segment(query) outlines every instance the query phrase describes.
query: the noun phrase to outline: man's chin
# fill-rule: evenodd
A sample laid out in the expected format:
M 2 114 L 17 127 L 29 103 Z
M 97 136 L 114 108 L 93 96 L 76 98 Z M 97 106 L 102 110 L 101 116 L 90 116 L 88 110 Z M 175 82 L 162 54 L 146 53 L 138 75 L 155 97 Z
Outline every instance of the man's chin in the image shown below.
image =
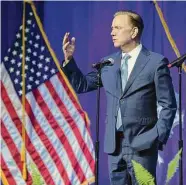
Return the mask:
M 119 44 L 115 43 L 114 42 L 114 46 L 115 48 L 119 48 L 121 46 Z

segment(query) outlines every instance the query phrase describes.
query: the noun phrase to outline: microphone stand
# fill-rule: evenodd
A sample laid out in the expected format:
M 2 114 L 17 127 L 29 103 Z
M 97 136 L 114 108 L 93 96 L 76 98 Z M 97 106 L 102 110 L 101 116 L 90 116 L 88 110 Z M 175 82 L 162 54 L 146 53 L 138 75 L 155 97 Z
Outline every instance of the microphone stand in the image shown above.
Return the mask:
M 182 98 L 182 64 L 186 58 L 186 54 L 184 54 L 184 55 L 178 58 L 167 66 L 170 68 L 176 66 L 178 68 L 179 80 L 179 139 L 178 144 L 179 150 L 182 149 L 182 151 L 180 155 L 179 166 L 180 167 L 179 174 L 179 183 L 180 181 L 179 185 L 183 185 L 183 145 L 182 128 L 182 106 L 181 102 Z
M 178 143 L 179 147 L 179 151 L 182 147 L 182 152 L 181 152 L 179 164 L 180 168 L 179 173 L 179 179 L 180 183 L 178 184 L 183 185 L 183 144 L 182 129 L 182 106 L 181 102 L 182 98 L 182 62 L 181 64 L 176 67 L 178 67 L 179 79 L 179 139 Z
M 99 180 L 99 127 L 100 111 L 100 94 L 101 78 L 101 70 L 102 66 L 101 64 L 99 68 L 97 68 L 97 75 L 98 81 L 97 88 L 98 86 L 97 91 L 97 98 L 96 113 L 96 135 L 95 150 L 95 162 L 96 160 L 95 167 L 95 184 L 98 185 L 99 183 L 98 184 Z
M 114 63 L 114 60 L 111 58 L 107 59 L 106 61 L 102 61 L 98 63 L 93 64 L 92 67 L 96 69 L 97 71 L 97 77 L 98 79 L 97 88 L 98 86 L 97 91 L 97 97 L 96 114 L 96 134 L 95 151 L 95 185 L 98 185 L 99 179 L 99 142 L 100 144 L 99 139 L 99 127 L 100 111 L 100 95 L 101 79 L 101 69 L 106 65 L 110 65 L 111 67 Z

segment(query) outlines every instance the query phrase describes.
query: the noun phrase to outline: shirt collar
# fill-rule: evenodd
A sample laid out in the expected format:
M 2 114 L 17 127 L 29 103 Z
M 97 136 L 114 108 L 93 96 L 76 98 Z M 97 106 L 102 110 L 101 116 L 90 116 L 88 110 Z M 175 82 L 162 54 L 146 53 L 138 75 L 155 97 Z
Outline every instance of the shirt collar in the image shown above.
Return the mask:
M 130 58 L 135 58 L 136 60 L 142 48 L 142 44 L 139 44 L 139 45 L 129 52 L 128 53 L 130 56 Z M 122 59 L 124 57 L 126 53 L 122 53 Z

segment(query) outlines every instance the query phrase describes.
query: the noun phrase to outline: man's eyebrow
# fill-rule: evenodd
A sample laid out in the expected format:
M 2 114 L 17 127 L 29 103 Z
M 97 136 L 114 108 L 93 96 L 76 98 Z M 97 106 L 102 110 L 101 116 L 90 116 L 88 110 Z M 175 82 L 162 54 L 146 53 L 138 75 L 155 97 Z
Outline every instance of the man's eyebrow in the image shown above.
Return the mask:
M 111 26 L 111 28 L 118 27 L 120 26 L 114 25 L 116 26 Z

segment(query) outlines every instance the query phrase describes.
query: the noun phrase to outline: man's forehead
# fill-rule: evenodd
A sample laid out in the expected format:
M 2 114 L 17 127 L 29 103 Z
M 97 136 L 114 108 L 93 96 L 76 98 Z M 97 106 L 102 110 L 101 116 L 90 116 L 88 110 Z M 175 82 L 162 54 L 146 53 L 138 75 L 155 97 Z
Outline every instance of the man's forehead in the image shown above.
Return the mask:
M 117 15 L 116 18 L 115 16 L 112 22 L 112 26 L 119 25 L 123 25 L 129 23 L 130 25 L 130 21 L 128 15 L 124 14 L 120 15 Z

